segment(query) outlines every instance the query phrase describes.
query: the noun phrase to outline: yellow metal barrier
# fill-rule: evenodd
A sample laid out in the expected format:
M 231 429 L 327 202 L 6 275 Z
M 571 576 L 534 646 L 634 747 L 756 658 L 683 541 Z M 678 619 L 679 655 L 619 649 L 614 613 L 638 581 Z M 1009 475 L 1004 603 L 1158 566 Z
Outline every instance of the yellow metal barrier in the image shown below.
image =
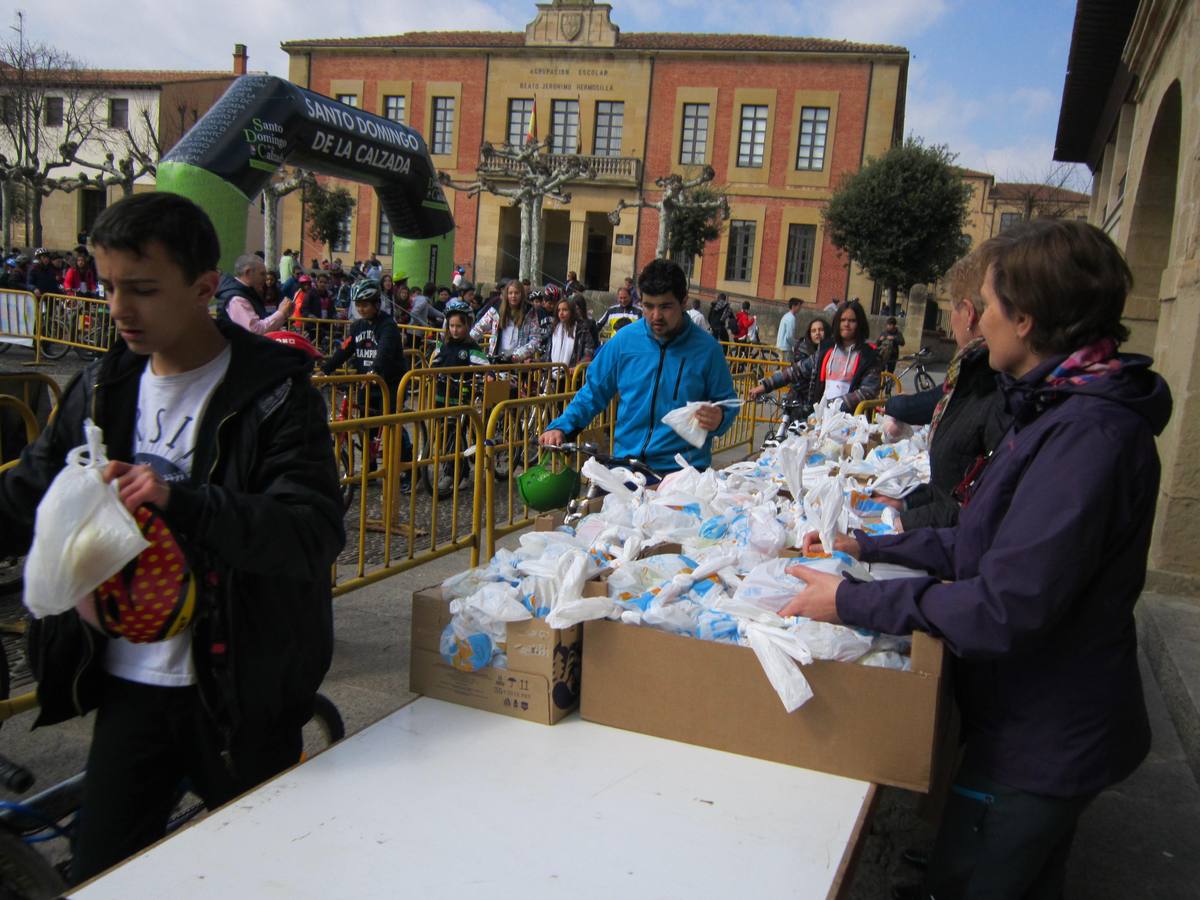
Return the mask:
M 474 463 L 481 454 L 467 452 L 473 447 L 478 448 L 483 428 L 479 413 L 466 406 L 331 422 L 335 445 L 351 450 L 339 459 L 344 485 L 352 485 L 347 518 L 348 545 L 334 570 L 334 595 L 339 595 L 392 576 L 429 561 L 463 549 L 471 549 L 471 566 L 478 565 L 481 539 L 482 502 L 485 495 L 483 466 Z
M 0 374 L 0 394 L 15 396 L 36 413 L 43 407 L 41 391 L 45 390 L 49 392 L 51 410 L 56 407 L 61 399 L 62 390 L 56 380 L 46 375 L 30 372 L 6 372 Z
M 498 401 L 512 398 L 514 390 L 519 398 L 554 392 L 553 371 L 556 367 L 549 363 L 522 363 L 499 366 L 467 366 L 436 368 L 420 367 L 406 372 L 397 389 L 397 396 L 405 402 L 396 404 L 397 408 L 406 407 L 415 410 L 425 410 L 454 405 L 469 405 L 479 410 L 484 417 Z
M 107 300 L 43 293 L 37 304 L 38 358 L 59 359 L 73 348 L 84 359 L 94 359 L 111 347 L 116 336 L 116 329 L 112 322 Z
M 0 340 L 0 352 L 6 351 L 15 344 L 35 348 L 38 331 L 38 305 L 33 294 L 27 291 L 5 289 L 0 291 L 0 338 L 10 338 L 14 340 Z
M 881 374 L 881 392 L 884 397 L 897 395 L 903 393 L 903 386 L 901 381 L 893 372 L 883 371 Z M 890 383 L 891 387 L 887 387 Z
M 25 432 L 25 444 L 31 444 L 36 440 L 40 432 L 40 428 L 37 418 L 29 406 L 14 396 L 0 395 L 0 415 L 7 409 L 15 412 L 24 426 Z M 3 444 L 0 442 L 0 463 L 5 462 L 3 455 Z
M 486 464 L 491 474 L 486 479 L 486 494 L 485 561 L 494 555 L 496 538 L 524 527 L 532 522 L 536 513 L 528 508 L 520 498 L 516 483 L 519 475 L 530 466 L 536 464 L 540 453 L 538 438 L 552 420 L 560 414 L 573 397 L 570 392 L 540 396 L 503 400 L 492 409 L 486 428 Z
M 856 406 L 854 414 L 867 416 L 870 421 L 874 420 L 878 411 L 882 409 L 887 403 L 887 398 L 867 400 L 862 401 Z
M 301 333 L 325 356 L 330 356 L 335 352 L 346 337 L 349 329 L 350 321 L 346 319 L 325 319 L 296 317 L 289 320 L 288 325 L 289 329 Z

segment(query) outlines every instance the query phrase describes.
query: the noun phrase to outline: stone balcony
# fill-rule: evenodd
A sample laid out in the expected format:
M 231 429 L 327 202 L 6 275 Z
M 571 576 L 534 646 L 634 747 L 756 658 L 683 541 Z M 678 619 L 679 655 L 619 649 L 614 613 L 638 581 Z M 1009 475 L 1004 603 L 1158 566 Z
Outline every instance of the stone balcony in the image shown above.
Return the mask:
M 641 159 L 634 157 L 620 157 L 579 154 L 579 159 L 586 164 L 590 164 L 596 175 L 593 183 L 636 187 L 640 184 L 641 172 Z M 502 180 L 516 177 L 522 164 L 481 150 L 478 170 L 479 174 Z M 551 153 L 543 156 L 552 166 L 560 160 L 570 159 L 572 155 Z M 585 179 L 573 179 L 569 184 Z

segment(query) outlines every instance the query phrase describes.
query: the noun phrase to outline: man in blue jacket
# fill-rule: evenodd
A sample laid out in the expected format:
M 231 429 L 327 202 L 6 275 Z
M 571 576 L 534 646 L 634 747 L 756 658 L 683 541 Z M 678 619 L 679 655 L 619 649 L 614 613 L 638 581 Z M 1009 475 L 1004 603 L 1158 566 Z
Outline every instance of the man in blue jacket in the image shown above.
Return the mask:
M 724 355 L 715 339 L 693 324 L 682 306 L 687 297 L 687 281 L 682 269 L 674 262 L 656 258 L 645 267 L 639 277 L 643 317 L 617 332 L 588 367 L 587 381 L 560 417 L 551 422 L 539 443 L 553 446 L 586 428 L 616 395 L 619 399 L 613 455 L 637 458 L 662 474 L 680 469 L 675 454 L 681 454 L 693 466 L 702 470 L 711 464 L 711 442 L 732 426 L 737 410 L 709 404 L 700 409 L 696 420 L 711 435 L 700 448 L 694 447 L 661 421 L 666 414 L 691 402 L 734 399 L 736 394 Z

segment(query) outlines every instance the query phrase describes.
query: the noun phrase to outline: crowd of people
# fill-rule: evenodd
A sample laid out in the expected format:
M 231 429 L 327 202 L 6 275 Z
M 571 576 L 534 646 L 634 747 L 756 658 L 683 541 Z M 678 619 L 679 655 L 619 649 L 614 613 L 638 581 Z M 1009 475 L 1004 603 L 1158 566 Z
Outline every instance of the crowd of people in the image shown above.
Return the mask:
M 18 248 L 11 248 L 4 261 L 4 269 L 0 277 L 0 289 L 29 291 L 38 296 L 44 294 L 60 294 L 74 296 L 103 297 L 98 284 L 95 263 L 87 247 L 81 243 L 69 254 L 53 252 L 45 248 L 38 248 L 31 254 L 22 253 Z

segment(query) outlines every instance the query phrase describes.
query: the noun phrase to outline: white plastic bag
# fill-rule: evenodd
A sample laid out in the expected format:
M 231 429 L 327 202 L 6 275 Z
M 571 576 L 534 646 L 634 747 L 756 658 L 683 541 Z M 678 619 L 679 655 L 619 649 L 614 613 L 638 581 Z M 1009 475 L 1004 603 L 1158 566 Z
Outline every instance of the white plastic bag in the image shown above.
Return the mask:
M 65 466 L 55 478 L 37 508 L 33 543 L 25 565 L 24 603 L 36 618 L 66 612 L 150 546 L 133 517 L 120 501 L 116 483 L 104 484 L 102 472 L 107 463 L 102 431 L 89 420 L 84 423 L 85 444 L 68 452 Z
M 749 645 L 754 651 L 769 681 L 778 694 L 788 713 L 793 712 L 813 697 L 812 688 L 796 663 L 806 665 L 813 660 L 802 640 L 779 629 L 752 622 L 743 624 L 743 631 Z
M 703 446 L 710 433 L 700 425 L 696 417 L 697 411 L 704 406 L 725 406 L 737 409 L 742 405 L 743 400 L 735 399 L 716 401 L 699 401 L 689 402 L 685 406 L 669 411 L 661 421 L 670 427 L 681 437 L 693 446 L 698 448 Z

